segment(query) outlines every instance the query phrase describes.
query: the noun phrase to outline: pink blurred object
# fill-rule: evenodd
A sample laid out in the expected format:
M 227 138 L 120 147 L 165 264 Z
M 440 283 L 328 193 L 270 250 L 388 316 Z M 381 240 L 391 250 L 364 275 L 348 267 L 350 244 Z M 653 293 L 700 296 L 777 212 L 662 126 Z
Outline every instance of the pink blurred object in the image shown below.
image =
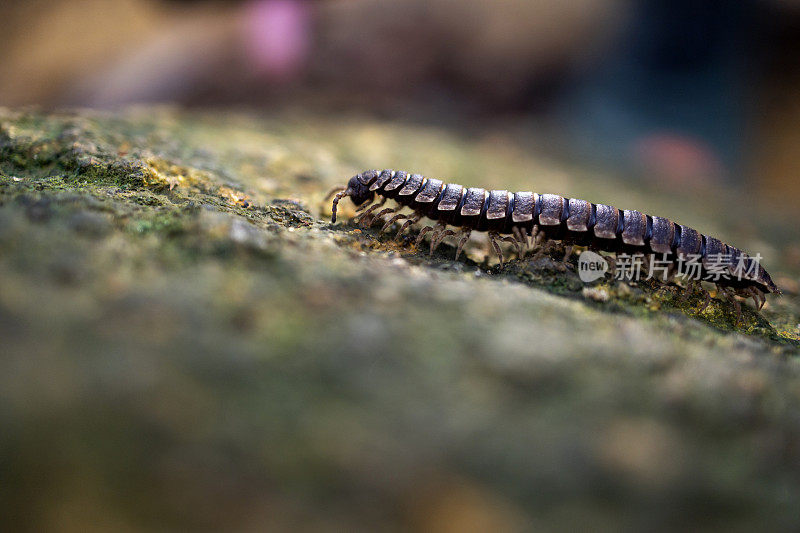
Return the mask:
M 637 140 L 634 147 L 635 157 L 639 164 L 643 166 L 645 171 L 652 173 L 675 184 L 698 185 L 707 185 L 719 182 L 724 172 L 724 166 L 711 147 L 699 140 L 677 134 L 666 132 L 649 135 Z
M 310 53 L 312 36 L 311 9 L 304 0 L 257 0 L 246 5 L 244 9 L 244 32 L 246 52 L 253 70 L 268 77 L 274 81 L 290 81 L 298 76 L 305 66 Z

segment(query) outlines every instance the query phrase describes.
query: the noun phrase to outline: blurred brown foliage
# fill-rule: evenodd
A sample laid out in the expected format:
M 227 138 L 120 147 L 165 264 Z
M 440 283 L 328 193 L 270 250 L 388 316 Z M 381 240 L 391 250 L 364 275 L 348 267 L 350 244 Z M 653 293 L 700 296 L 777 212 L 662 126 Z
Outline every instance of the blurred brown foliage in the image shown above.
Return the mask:
M 0 105 L 21 105 L 109 107 L 141 102 L 163 102 L 208 106 L 248 106 L 260 109 L 313 103 L 323 110 L 354 109 L 437 121 L 440 117 L 466 115 L 490 121 L 500 117 L 546 117 L 556 101 L 579 83 L 580 74 L 603 63 L 612 52 L 611 43 L 632 20 L 633 7 L 640 3 L 620 0 L 494 0 L 361 0 L 341 1 L 257 0 L 231 3 L 154 0 L 37 0 L 5 3 L 0 10 Z M 741 58 L 748 76 L 735 112 L 745 117 L 742 145 L 729 147 L 732 153 L 742 152 L 742 162 L 729 163 L 734 173 L 749 175 L 749 190 L 763 196 L 800 198 L 800 98 L 800 71 L 797 52 L 800 44 L 800 12 L 794 2 L 753 1 L 759 15 L 752 22 L 751 57 Z M 680 185 L 717 174 L 713 143 L 708 151 L 701 136 L 682 138 L 664 144 L 656 137 L 642 139 L 646 149 L 635 156 L 651 158 L 640 173 Z M 288 40 L 290 68 L 281 73 L 263 64 L 263 55 L 278 39 Z M 264 40 L 262 34 L 276 31 L 282 36 Z M 612 140 L 619 132 L 610 130 L 601 135 Z M 728 96 L 740 90 L 730 87 Z M 562 116 L 550 123 L 561 124 Z

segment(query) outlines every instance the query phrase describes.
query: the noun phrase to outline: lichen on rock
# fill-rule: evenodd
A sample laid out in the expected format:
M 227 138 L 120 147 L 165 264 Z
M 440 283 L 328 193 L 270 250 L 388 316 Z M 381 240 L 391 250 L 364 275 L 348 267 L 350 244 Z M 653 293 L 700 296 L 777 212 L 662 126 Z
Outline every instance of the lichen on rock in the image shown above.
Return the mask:
M 679 290 L 650 283 L 581 282 L 559 246 L 534 260 L 511 260 L 501 269 L 478 242 L 457 262 L 450 244 L 430 256 L 409 237 L 397 240 L 346 221 L 331 226 L 325 192 L 364 168 L 389 166 L 442 174 L 467 184 L 547 191 L 643 203 L 702 227 L 731 227 L 726 220 L 698 220 L 695 199 L 670 199 L 620 181 L 552 163 L 489 131 L 492 143 L 466 139 L 446 130 L 349 118 L 191 114 L 168 108 L 141 108 L 119 113 L 0 110 L 0 395 L 0 449 L 5 476 L 0 513 L 18 527 L 96 526 L 126 528 L 418 528 L 467 513 L 491 528 L 566 530 L 587 527 L 658 529 L 702 524 L 717 529 L 794 528 L 800 499 L 800 358 L 800 309 L 796 292 L 772 301 L 761 315 L 748 307 L 742 327 L 729 304 L 717 299 L 701 313 L 699 294 L 682 301 Z M 755 231 L 778 251 L 796 246 L 791 231 Z M 798 275 L 789 253 L 775 253 L 775 269 L 789 280 Z M 534 168 L 539 183 L 527 182 Z

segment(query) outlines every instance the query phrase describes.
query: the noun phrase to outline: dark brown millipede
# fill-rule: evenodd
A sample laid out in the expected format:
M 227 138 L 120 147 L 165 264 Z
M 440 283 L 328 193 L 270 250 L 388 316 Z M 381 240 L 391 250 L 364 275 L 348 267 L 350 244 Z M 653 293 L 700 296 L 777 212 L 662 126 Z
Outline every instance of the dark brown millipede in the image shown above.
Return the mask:
M 423 227 L 418 237 L 419 243 L 427 232 L 431 232 L 431 254 L 450 234 L 457 237 L 456 260 L 473 230 L 486 232 L 502 266 L 503 256 L 498 240 L 511 243 L 520 255 L 520 245 L 527 246 L 529 239 L 555 240 L 596 250 L 617 253 L 645 253 L 660 254 L 675 264 L 690 256 L 700 257 L 700 279 L 713 282 L 740 308 L 734 296 L 752 297 L 759 310 L 766 301 L 766 293 L 781 293 L 765 269 L 754 259 L 738 249 L 687 226 L 675 223 L 666 218 L 647 215 L 635 210 L 621 210 L 611 206 L 557 195 L 463 187 L 457 184 L 445 184 L 440 180 L 394 170 L 370 170 L 352 177 L 346 187 L 339 187 L 332 203 L 332 222 L 336 221 L 337 204 L 342 198 L 349 197 L 356 206 L 362 206 L 359 222 L 370 224 L 390 214 L 381 231 L 387 230 L 393 223 L 404 220 L 397 236 L 424 217 L 437 221 L 436 225 Z M 732 273 L 737 265 L 747 267 L 736 276 L 719 277 L 719 264 L 711 262 L 716 258 L 725 258 L 724 267 Z M 390 199 L 399 204 L 374 213 Z M 404 215 L 398 212 L 405 206 L 414 212 Z M 377 194 L 381 201 L 368 206 Z M 460 228 L 457 235 L 448 225 Z

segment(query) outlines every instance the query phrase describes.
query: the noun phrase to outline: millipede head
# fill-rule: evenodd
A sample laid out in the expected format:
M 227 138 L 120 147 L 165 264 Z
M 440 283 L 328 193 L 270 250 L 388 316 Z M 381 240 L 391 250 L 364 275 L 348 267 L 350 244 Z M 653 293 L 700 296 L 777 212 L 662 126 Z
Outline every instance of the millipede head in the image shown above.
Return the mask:
M 765 286 L 769 290 L 765 292 L 770 292 L 778 295 L 782 294 L 781 290 L 776 286 L 771 277 L 764 268 L 759 265 L 759 279 Z
M 376 176 L 367 176 L 368 173 L 363 173 L 352 177 L 349 181 L 346 189 L 342 190 L 335 195 L 332 205 L 332 223 L 336 221 L 336 217 L 338 202 L 345 197 L 350 197 L 352 202 L 357 206 L 361 205 L 372 200 L 375 196 L 375 192 L 370 190 L 369 186 Z
M 376 172 L 371 170 L 371 173 L 366 173 L 352 177 L 348 183 L 347 190 L 352 201 L 356 206 L 360 206 L 366 202 L 371 201 L 375 196 L 375 192 L 370 190 L 370 185 L 377 175 L 371 175 Z

